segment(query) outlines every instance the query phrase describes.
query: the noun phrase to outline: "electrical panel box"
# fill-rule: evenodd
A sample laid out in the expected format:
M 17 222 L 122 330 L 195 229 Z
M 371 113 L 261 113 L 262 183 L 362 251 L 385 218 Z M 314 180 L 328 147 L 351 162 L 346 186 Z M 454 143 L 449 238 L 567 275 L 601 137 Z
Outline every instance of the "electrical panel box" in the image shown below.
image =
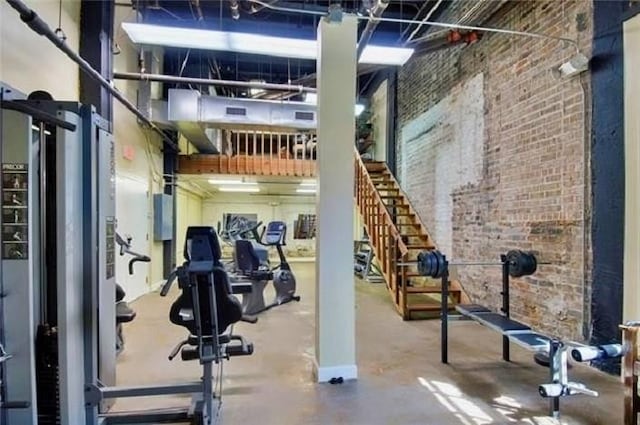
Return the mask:
M 173 196 L 165 194 L 153 194 L 154 216 L 154 241 L 162 241 L 171 240 L 173 237 Z

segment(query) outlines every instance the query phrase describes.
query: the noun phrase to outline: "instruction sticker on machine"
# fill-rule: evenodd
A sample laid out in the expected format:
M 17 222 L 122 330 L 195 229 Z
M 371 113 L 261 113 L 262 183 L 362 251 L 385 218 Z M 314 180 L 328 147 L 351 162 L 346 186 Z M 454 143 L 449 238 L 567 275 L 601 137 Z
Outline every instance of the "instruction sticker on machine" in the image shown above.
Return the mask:
M 2 259 L 23 260 L 28 259 L 28 170 L 26 164 L 2 164 Z

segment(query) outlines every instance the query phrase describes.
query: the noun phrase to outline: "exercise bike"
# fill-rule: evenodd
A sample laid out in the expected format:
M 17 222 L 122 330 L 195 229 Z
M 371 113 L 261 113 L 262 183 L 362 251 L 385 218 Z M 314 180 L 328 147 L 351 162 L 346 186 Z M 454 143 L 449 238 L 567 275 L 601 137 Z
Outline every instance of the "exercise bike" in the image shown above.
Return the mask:
M 258 235 L 258 228 L 262 225 L 262 221 L 246 231 L 253 233 L 255 242 L 266 247 L 275 246 L 279 256 L 280 263 L 273 268 L 259 256 L 252 241 L 242 239 L 235 241 L 235 268 L 238 277 L 250 280 L 253 285 L 253 292 L 243 295 L 243 312 L 248 315 L 254 315 L 280 305 L 295 301 L 300 301 L 300 297 L 296 295 L 296 280 L 282 248 L 286 243 L 286 223 L 279 221 L 271 221 L 263 231 Z M 264 298 L 264 290 L 269 281 L 273 282 L 276 295 L 272 303 L 266 304 Z
M 267 248 L 257 242 L 255 238 L 259 237 L 256 230 L 261 224 L 261 222 L 253 226 L 247 218 L 235 215 L 232 219 L 225 222 L 225 227 L 221 228 L 221 223 L 218 221 L 218 234 L 221 240 L 228 246 L 231 246 L 235 251 L 235 245 L 238 240 L 248 240 L 253 244 L 253 248 L 257 255 L 261 264 L 269 266 L 269 252 Z M 235 264 L 235 258 L 224 262 L 225 268 L 232 273 L 236 271 Z
M 128 304 L 125 300 L 126 292 L 117 282 L 116 286 L 116 355 L 119 355 L 124 349 L 124 345 L 123 324 L 133 321 L 136 317 L 136 313 Z M 124 240 L 116 231 L 116 242 L 120 247 L 120 256 L 127 254 L 133 257 L 129 262 L 128 269 L 130 276 L 134 273 L 133 267 L 136 262 L 151 262 L 150 257 L 135 252 L 131 250 L 131 243 L 132 239 L 129 235 Z

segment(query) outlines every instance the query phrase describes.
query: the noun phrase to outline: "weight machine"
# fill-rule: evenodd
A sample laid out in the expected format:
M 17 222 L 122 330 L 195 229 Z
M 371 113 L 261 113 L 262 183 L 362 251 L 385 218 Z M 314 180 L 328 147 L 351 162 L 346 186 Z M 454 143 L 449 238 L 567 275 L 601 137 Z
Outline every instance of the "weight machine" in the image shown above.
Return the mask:
M 115 324 L 115 211 L 114 207 L 115 191 L 114 146 L 109 123 L 101 118 L 91 106 L 53 100 L 39 92 L 28 98 L 10 87 L 0 84 L 0 114 L 2 181 L 0 192 L 2 203 L 0 222 L 2 240 L 1 281 L 3 298 L 4 347 L 13 355 L 11 367 L 6 369 L 3 385 L 5 400 L 24 402 L 22 408 L 2 411 L 8 424 L 31 425 L 53 423 L 75 425 L 87 423 L 88 412 L 84 404 L 84 385 L 89 380 L 99 380 L 107 385 L 115 384 L 116 329 Z M 89 302 L 95 309 L 85 309 Z
M 116 398 L 184 394 L 192 394 L 192 403 L 186 407 L 147 411 L 103 413 L 91 424 L 168 423 L 189 421 L 194 425 L 211 425 L 216 423 L 220 407 L 220 394 L 216 394 L 216 384 L 220 382 L 220 372 L 214 377 L 213 367 L 231 356 L 252 354 L 253 346 L 245 342 L 242 337 L 223 334 L 227 328 L 242 319 L 242 309 L 239 302 L 232 295 L 232 287 L 229 283 L 227 274 L 220 262 L 221 252 L 215 231 L 209 227 L 188 227 L 184 250 L 184 262 L 175 272 L 181 293 L 171 307 L 170 321 L 189 330 L 189 337 L 178 344 L 169 357 L 170 361 L 180 353 L 182 360 L 198 360 L 202 366 L 203 373 L 200 382 L 195 382 L 133 387 L 109 387 L 96 383 L 87 385 L 86 403 L 92 406 L 99 406 L 103 401 Z M 174 280 L 170 278 L 162 288 L 161 295 L 166 297 Z M 232 340 L 240 340 L 240 344 L 229 345 Z
M 2 206 L 0 217 L 1 250 L 0 269 L 2 340 L 0 359 L 11 363 L 11 367 L 4 369 L 1 392 L 0 423 L 15 425 L 104 425 L 130 419 L 123 415 L 110 415 L 108 411 L 117 397 L 184 393 L 201 395 L 192 407 L 153 417 L 164 421 L 190 419 L 193 423 L 212 424 L 216 411 L 211 384 L 197 383 L 157 386 L 153 388 L 115 388 L 116 344 L 116 297 L 115 274 L 116 243 L 115 198 L 115 149 L 110 123 L 102 119 L 92 106 L 51 100 L 44 96 L 30 99 L 9 87 L 0 84 L 0 199 Z M 212 328 L 203 327 L 188 339 L 204 354 L 198 356 L 205 369 L 212 369 L 211 364 L 229 344 L 225 339 L 212 338 Z M 225 279 L 216 271 L 209 273 L 203 264 L 218 264 L 211 253 L 208 258 L 183 265 L 187 278 L 184 287 L 212 287 Z M 242 344 L 223 352 L 223 356 L 249 354 L 253 347 L 236 336 Z M 147 261 L 145 257 L 134 253 L 136 261 Z M 234 290 L 246 290 L 246 285 L 235 285 Z M 189 261 L 193 258 L 193 247 L 188 247 Z

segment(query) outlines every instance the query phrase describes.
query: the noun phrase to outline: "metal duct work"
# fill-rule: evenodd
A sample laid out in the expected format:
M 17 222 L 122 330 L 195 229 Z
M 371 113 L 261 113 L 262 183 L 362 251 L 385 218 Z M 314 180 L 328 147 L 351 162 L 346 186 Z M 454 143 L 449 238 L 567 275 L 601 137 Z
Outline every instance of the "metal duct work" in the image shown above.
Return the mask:
M 391 0 L 378 0 L 376 5 L 372 9 L 370 15 L 371 19 L 368 21 L 366 26 L 361 35 L 357 48 L 357 59 L 360 58 L 364 49 L 370 40 L 379 22 L 377 19 L 381 17 L 383 13 L 386 9 L 390 1 Z
M 305 130 L 317 128 L 317 120 L 316 105 L 300 102 L 288 102 L 232 98 L 216 96 L 203 96 L 198 91 L 183 89 L 170 89 L 167 113 L 167 122 L 171 123 L 203 153 L 218 153 L 217 142 L 211 139 L 209 129 L 214 128 L 226 128 L 230 127 L 248 129 L 281 131 L 285 129 Z M 158 119 L 162 118 L 162 110 L 158 109 L 159 114 Z

